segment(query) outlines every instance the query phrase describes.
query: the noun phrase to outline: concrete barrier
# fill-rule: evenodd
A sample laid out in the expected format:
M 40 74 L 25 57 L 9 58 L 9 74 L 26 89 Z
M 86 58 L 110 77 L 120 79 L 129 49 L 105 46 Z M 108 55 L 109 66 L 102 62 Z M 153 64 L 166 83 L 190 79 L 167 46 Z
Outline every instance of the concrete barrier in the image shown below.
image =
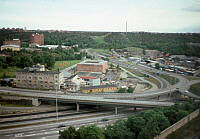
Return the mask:
M 167 136 L 181 127 L 193 119 L 199 115 L 200 111 L 198 108 L 197 110 L 196 110 L 190 114 L 183 118 L 179 121 L 174 124 L 161 132 L 160 135 L 159 135 L 153 138 L 156 139 L 163 139 L 167 137 Z

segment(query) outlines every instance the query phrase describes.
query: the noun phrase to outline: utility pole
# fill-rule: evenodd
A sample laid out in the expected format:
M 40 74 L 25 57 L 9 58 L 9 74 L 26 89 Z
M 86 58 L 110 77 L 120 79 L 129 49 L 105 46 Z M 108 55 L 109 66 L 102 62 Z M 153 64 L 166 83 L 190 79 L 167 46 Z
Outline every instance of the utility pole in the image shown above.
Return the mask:
M 126 22 L 126 36 L 127 34 L 127 20 Z

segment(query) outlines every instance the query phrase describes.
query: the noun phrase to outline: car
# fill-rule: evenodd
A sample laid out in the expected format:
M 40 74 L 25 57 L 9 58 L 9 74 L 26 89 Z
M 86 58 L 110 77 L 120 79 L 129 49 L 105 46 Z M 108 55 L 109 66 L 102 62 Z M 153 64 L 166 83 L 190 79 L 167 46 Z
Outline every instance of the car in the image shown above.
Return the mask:
M 59 126 L 58 124 L 58 128 L 66 127 L 66 125 L 62 124 L 60 124 Z
M 189 93 L 189 91 L 185 91 L 184 93 Z

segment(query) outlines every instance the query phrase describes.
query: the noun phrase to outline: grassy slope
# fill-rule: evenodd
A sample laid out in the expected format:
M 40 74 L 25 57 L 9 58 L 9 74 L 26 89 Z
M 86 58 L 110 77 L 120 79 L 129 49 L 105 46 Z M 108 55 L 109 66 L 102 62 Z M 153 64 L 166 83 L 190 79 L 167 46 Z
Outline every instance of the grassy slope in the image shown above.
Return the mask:
M 91 36 L 91 37 L 95 42 L 99 44 L 104 43 L 104 44 L 108 43 L 104 41 L 104 37 L 107 35 L 103 35 L 101 36 Z
M 179 82 L 179 80 L 177 78 L 170 76 L 162 74 L 162 75 L 159 76 L 169 82 L 169 84 L 173 85 L 177 82 Z
M 176 131 L 168 136 L 166 139 L 179 139 L 190 138 L 194 138 L 198 135 L 200 134 L 200 114 L 199 116 L 188 123 L 182 127 L 180 128 Z
M 200 96 L 200 83 L 195 84 L 191 85 L 189 91 L 199 96 Z
M 0 78 L 3 78 L 4 76 L 4 74 L 5 72 L 6 78 L 15 78 L 16 74 L 16 71 L 20 69 L 19 68 L 13 67 L 9 67 L 6 69 L 1 69 L 0 67 Z
M 80 60 L 69 60 L 67 61 L 56 61 L 55 65 L 54 66 L 53 71 L 59 70 L 57 69 L 59 68 L 61 70 L 71 66 L 80 62 L 82 61 Z

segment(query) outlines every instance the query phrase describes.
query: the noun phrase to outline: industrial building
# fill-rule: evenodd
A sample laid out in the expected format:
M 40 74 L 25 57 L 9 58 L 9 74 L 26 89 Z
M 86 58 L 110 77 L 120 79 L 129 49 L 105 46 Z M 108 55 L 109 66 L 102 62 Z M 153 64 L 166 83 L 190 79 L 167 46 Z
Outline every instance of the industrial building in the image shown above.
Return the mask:
M 1 51 L 8 49 L 14 51 L 20 51 L 20 49 L 21 49 L 19 45 L 2 45 L 1 47 Z
M 93 93 L 108 92 L 116 92 L 118 90 L 117 86 L 113 85 L 101 85 L 97 86 L 83 87 L 79 90 L 84 93 Z
M 20 51 L 21 41 L 18 39 L 12 39 L 14 40 L 9 40 L 3 41 L 3 45 L 1 47 L 1 51 L 8 49 L 12 50 L 13 51 Z
M 97 72 L 106 73 L 106 71 L 108 68 L 108 62 L 103 60 L 86 60 L 82 62 L 78 64 L 77 63 L 76 70 L 78 72 Z
M 22 88 L 45 89 L 58 89 L 59 87 L 63 82 L 63 80 L 62 73 L 60 72 L 45 71 L 45 69 L 44 65 L 39 65 L 39 64 L 37 65 L 32 67 L 28 67 L 23 69 L 16 72 L 16 77 L 15 81 L 16 87 Z
M 41 34 L 35 33 L 37 34 L 31 34 L 30 39 L 30 46 L 34 46 L 35 44 L 35 46 L 40 45 L 44 45 L 44 36 L 45 35 Z

